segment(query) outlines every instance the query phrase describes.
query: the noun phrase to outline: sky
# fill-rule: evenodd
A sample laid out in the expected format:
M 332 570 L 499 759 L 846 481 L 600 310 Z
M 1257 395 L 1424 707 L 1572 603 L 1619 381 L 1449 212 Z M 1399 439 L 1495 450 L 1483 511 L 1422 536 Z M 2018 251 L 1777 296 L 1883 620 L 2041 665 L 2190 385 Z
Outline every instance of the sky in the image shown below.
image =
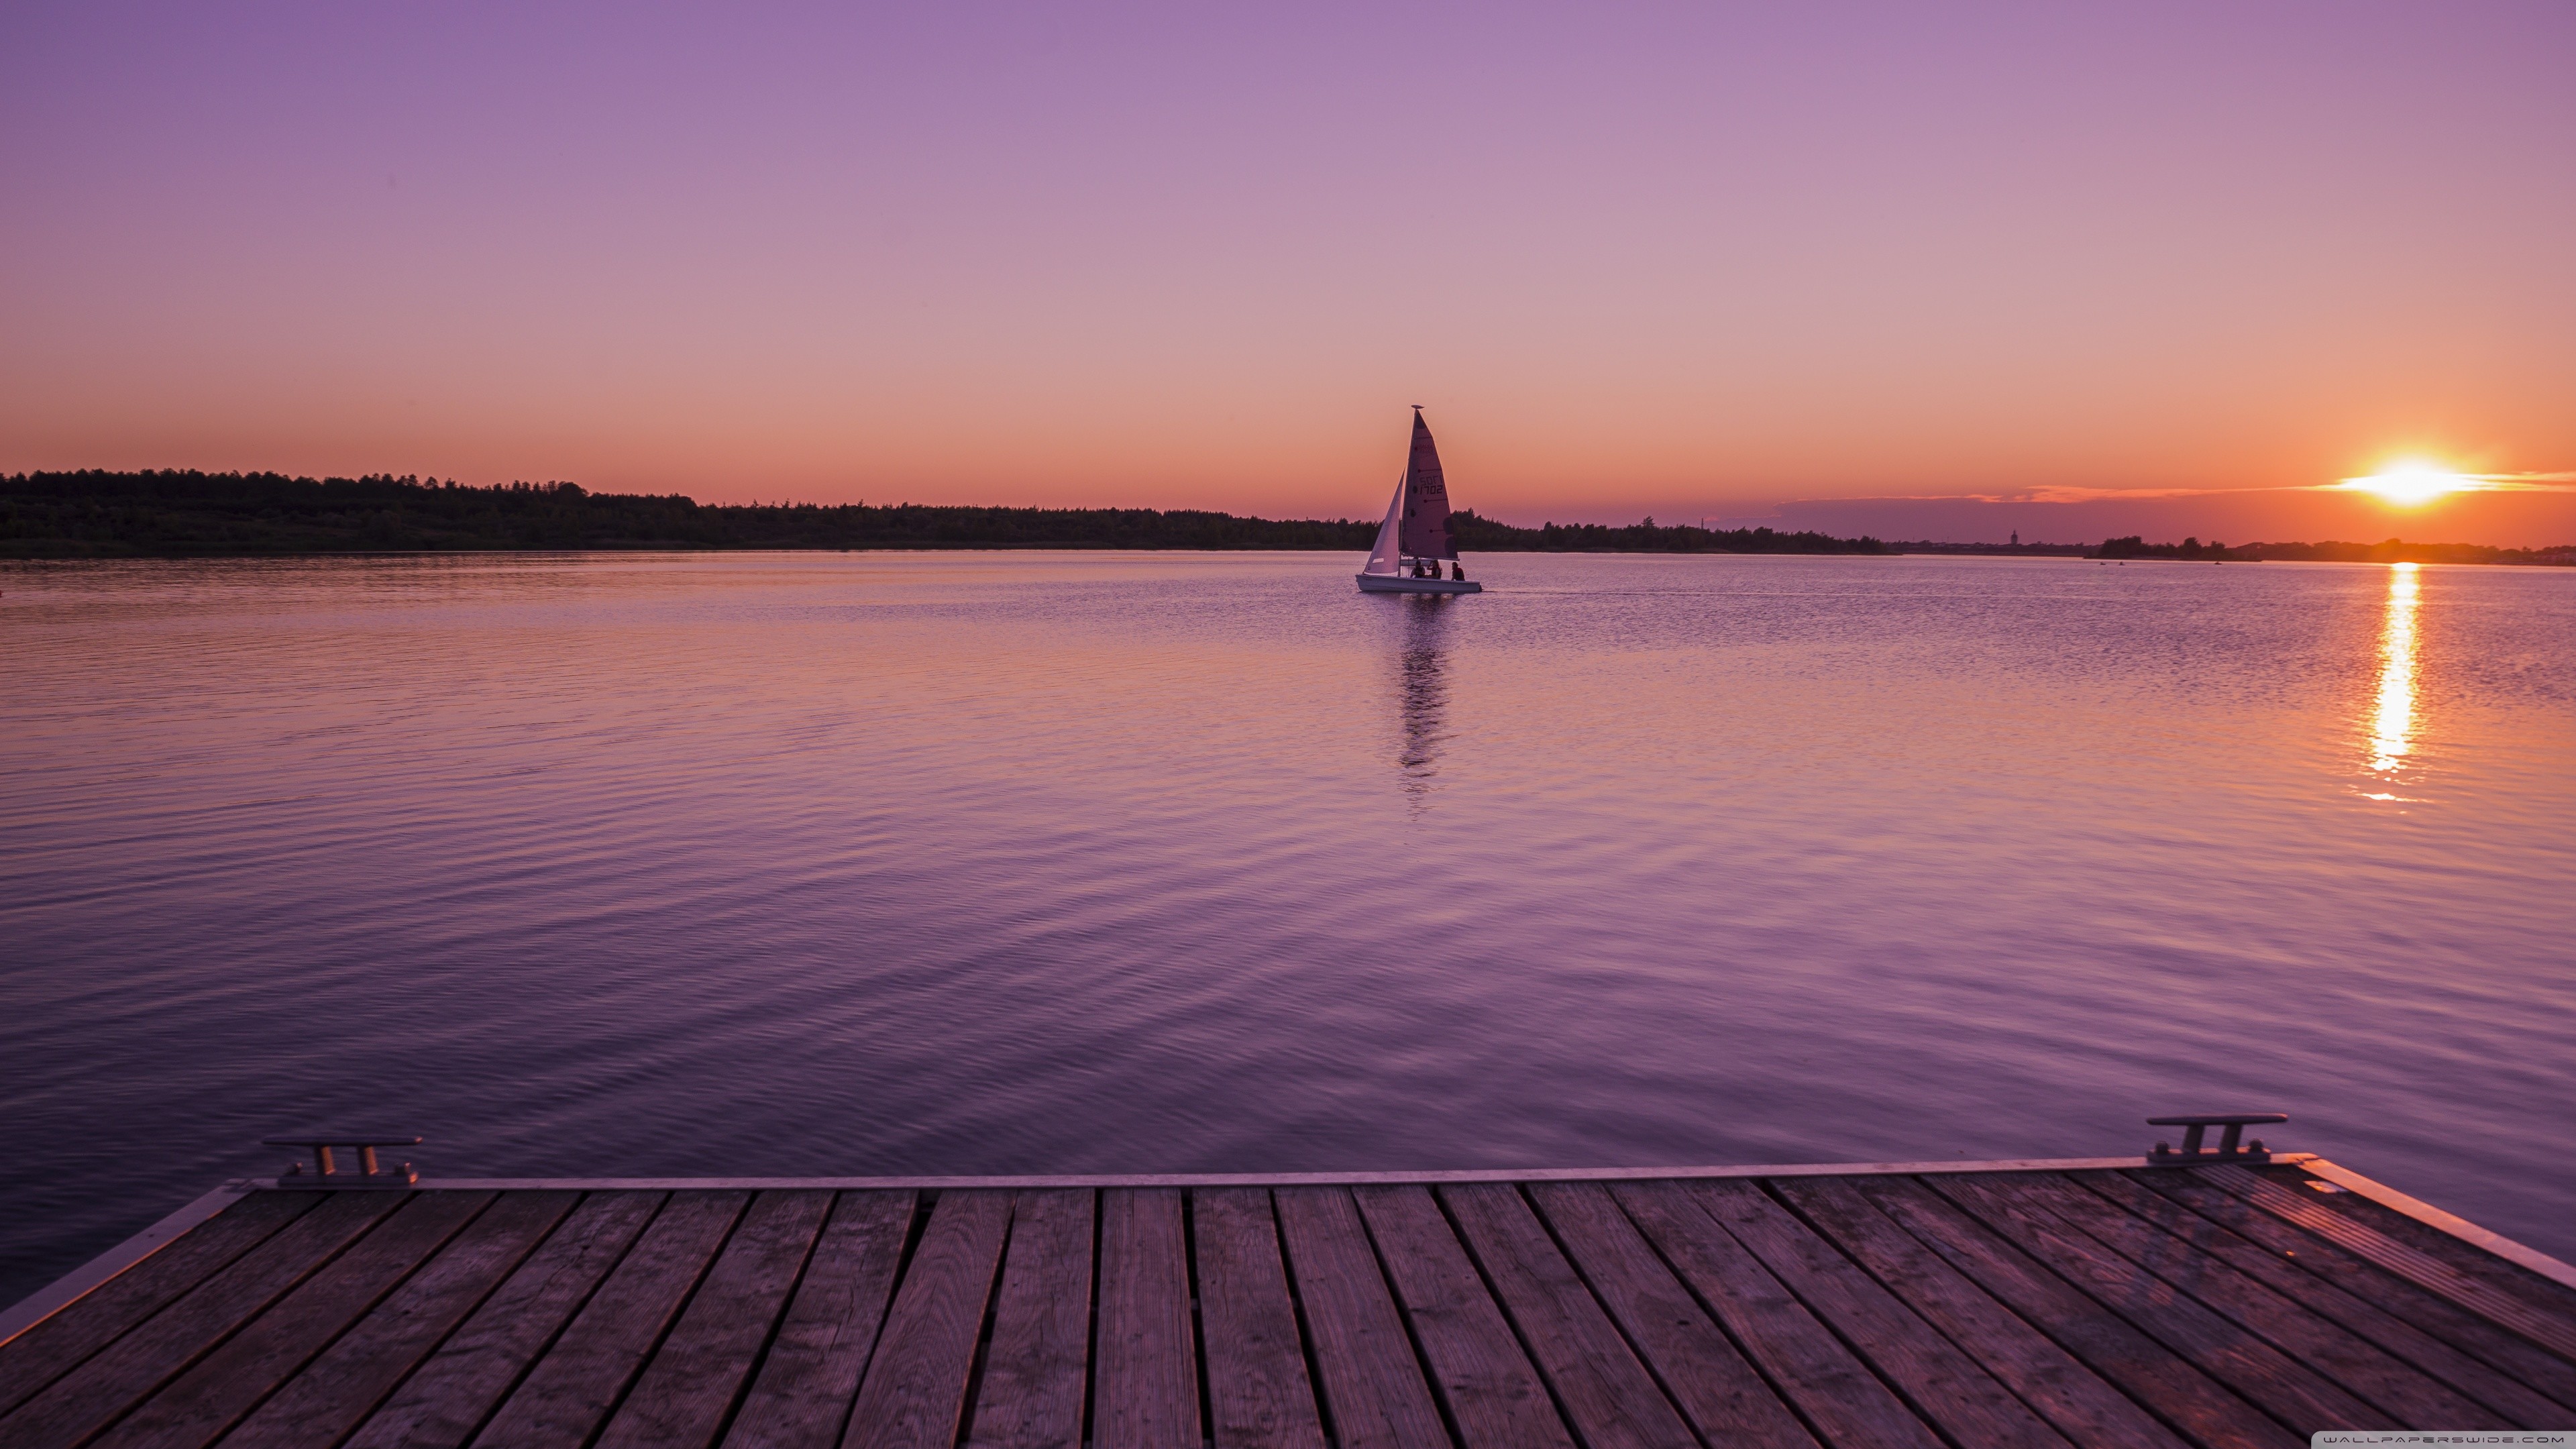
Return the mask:
M 2479 3 L 1122 6 L 13 4 L 0 33 L 0 471 L 87 466 L 391 473 L 766 500 L 1197 507 L 1290 516 L 1377 517 L 1403 462 L 1409 403 L 1426 405 L 1458 504 L 1516 522 L 1729 519 L 1911 537 L 2187 532 L 2228 538 L 2391 537 L 2533 545 L 2576 541 L 2576 5 Z M 2408 507 L 2329 488 L 2405 457 L 2515 486 Z

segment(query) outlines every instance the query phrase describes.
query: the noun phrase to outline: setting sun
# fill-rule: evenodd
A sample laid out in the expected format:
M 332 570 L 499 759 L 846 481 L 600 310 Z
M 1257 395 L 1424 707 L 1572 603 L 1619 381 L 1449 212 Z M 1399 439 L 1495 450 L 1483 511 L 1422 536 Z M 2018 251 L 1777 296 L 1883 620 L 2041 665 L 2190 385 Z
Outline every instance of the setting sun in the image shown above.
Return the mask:
M 2375 493 L 2390 502 L 2405 505 L 2421 504 L 2447 493 L 2473 486 L 2474 479 L 2418 462 L 2394 466 L 2378 474 L 2341 480 L 2338 486 L 2345 489 Z

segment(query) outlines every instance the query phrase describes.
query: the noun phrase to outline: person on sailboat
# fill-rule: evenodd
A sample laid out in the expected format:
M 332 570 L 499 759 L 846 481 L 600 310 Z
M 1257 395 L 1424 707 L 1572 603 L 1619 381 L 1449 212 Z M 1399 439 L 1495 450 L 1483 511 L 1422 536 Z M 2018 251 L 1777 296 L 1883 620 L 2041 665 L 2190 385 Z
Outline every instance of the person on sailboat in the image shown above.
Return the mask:
M 1463 582 L 1466 578 L 1463 569 L 1463 562 L 1453 559 L 1451 563 L 1451 577 L 1453 581 Z

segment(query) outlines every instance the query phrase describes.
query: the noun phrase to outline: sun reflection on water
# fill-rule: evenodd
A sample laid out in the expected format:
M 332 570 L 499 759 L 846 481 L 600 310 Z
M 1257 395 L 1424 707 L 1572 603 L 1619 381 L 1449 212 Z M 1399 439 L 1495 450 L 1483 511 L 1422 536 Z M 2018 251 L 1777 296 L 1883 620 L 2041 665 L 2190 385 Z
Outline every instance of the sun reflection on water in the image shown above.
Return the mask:
M 2413 563 L 2393 564 L 2380 642 L 2381 668 L 2372 723 L 2371 770 L 2383 773 L 2395 771 L 2409 752 L 2413 724 L 2417 659 L 2418 566 Z

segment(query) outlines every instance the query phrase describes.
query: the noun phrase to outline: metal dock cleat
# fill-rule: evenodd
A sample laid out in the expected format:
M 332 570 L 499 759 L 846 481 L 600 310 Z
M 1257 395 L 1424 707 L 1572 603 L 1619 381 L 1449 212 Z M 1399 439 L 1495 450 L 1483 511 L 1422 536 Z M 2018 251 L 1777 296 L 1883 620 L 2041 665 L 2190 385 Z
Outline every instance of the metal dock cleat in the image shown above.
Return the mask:
M 2289 1119 L 2283 1112 L 2162 1116 L 2145 1120 L 2150 1126 L 2186 1126 L 2183 1148 L 2177 1153 L 2168 1143 L 2159 1140 L 2147 1160 L 2154 1165 L 2218 1162 L 2260 1163 L 2270 1161 L 2270 1155 L 2259 1138 L 2239 1146 L 2244 1126 L 2285 1122 Z M 2207 1128 L 2221 1125 L 2224 1129 L 2219 1146 L 2213 1151 L 2202 1148 Z
M 312 1163 L 295 1163 L 277 1178 L 278 1187 L 345 1189 L 393 1188 L 407 1189 L 415 1185 L 419 1177 L 412 1163 L 404 1161 L 389 1169 L 380 1166 L 376 1149 L 382 1146 L 413 1146 L 425 1140 L 417 1135 L 326 1134 L 303 1136 L 277 1136 L 263 1139 L 264 1145 L 303 1147 L 314 1153 Z M 355 1149 L 360 1167 L 355 1173 L 338 1168 L 334 1154 L 335 1146 Z

